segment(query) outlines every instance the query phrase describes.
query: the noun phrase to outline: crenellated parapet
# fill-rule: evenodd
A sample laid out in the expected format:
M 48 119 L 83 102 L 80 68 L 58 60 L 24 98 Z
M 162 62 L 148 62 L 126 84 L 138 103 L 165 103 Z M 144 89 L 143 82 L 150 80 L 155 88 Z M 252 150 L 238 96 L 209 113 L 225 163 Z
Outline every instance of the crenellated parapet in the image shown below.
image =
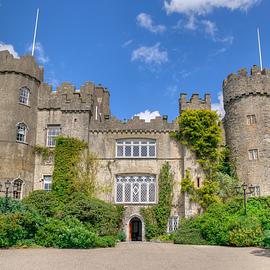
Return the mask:
M 92 125 L 90 132 L 113 133 L 167 133 L 172 131 L 176 131 L 178 127 L 177 121 L 169 122 L 167 120 L 167 116 L 157 117 L 155 119 L 151 119 L 149 123 L 144 120 L 139 118 L 139 116 L 134 116 L 133 118 L 126 121 L 121 121 L 114 117 L 110 118 L 105 116 L 105 122 L 97 122 Z
M 35 58 L 29 55 L 23 56 L 20 58 L 14 58 L 14 56 L 7 51 L 1 51 L 0 54 L 0 73 L 13 73 L 18 74 L 29 77 L 29 78 L 34 80 L 40 83 L 43 81 L 43 74 L 44 72 L 43 67 L 39 67 L 35 60 Z
M 251 69 L 249 76 L 246 68 L 238 70 L 237 74 L 233 73 L 228 76 L 223 82 L 223 90 L 225 110 L 229 103 L 244 97 L 260 95 L 266 96 L 270 96 L 270 70 L 265 69 L 261 71 L 261 70 L 258 66 L 254 65 Z
M 86 82 L 80 89 L 76 89 L 74 85 L 65 82 L 56 88 L 56 91 L 53 91 L 51 86 L 45 83 L 42 84 L 40 88 L 39 93 L 38 110 L 48 110 L 52 109 L 64 111 L 92 111 L 95 103 L 98 103 L 98 99 L 106 100 L 105 96 L 109 96 L 109 92 L 104 87 L 95 85 L 91 82 Z M 110 113 L 108 109 L 106 113 Z
M 205 94 L 204 99 L 201 99 L 197 93 L 192 94 L 191 98 L 189 99 L 187 99 L 187 95 L 186 93 L 182 93 L 180 94 L 179 105 L 179 114 L 181 114 L 184 110 L 189 109 L 193 110 L 206 109 L 210 110 L 211 108 L 211 97 L 209 93 Z

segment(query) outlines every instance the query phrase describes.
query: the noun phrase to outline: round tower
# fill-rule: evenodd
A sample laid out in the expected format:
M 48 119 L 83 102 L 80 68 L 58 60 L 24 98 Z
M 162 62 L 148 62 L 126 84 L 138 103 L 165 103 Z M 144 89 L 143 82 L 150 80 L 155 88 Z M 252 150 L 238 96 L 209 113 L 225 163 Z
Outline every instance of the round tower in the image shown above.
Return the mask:
M 224 120 L 224 125 L 226 137 L 226 144 L 230 147 L 232 160 L 234 161 L 239 179 L 243 182 L 256 185 L 256 195 L 270 195 L 270 70 L 265 70 L 261 71 L 257 66 L 253 66 L 250 76 L 245 69 L 238 70 L 238 74 L 230 74 L 223 82 L 224 107 L 226 112 Z
M 43 69 L 37 65 L 33 57 L 29 56 L 25 56 L 20 58 L 14 58 L 7 50 L 0 52 L 0 92 L 1 96 L 0 101 L 0 180 L 3 185 L 6 180 L 21 182 L 22 186 L 18 191 L 13 194 L 15 197 L 20 198 L 32 190 L 34 173 L 34 156 L 31 150 L 35 144 L 36 134 L 37 113 L 38 91 L 40 84 L 43 79 Z

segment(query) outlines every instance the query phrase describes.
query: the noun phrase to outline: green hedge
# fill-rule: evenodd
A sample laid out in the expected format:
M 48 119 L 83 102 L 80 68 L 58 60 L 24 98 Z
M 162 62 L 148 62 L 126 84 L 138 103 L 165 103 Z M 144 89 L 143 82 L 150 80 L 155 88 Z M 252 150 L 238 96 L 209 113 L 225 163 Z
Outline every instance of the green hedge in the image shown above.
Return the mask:
M 259 246 L 269 247 L 270 239 L 269 229 L 270 225 L 270 197 L 263 197 L 259 198 L 249 198 L 247 205 L 248 216 L 244 216 L 243 211 L 243 202 L 242 198 L 236 198 L 227 203 L 220 203 L 212 204 L 202 215 L 186 220 L 182 220 L 175 237 L 175 243 L 183 243 L 189 233 L 190 243 L 196 244 L 200 244 L 200 237 L 208 244 L 213 245 L 234 246 L 238 247 Z

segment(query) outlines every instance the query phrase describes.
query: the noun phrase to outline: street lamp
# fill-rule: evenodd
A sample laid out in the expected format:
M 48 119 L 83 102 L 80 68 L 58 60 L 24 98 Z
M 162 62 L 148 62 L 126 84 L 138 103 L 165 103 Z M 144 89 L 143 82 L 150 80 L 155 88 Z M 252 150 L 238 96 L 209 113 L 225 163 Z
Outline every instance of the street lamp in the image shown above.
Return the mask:
M 254 194 L 255 188 L 252 184 L 248 185 L 248 184 L 244 182 L 242 185 L 238 186 L 236 186 L 236 190 L 240 195 L 241 191 L 243 191 L 244 199 L 244 214 L 247 215 L 247 195 L 252 194 Z
M 12 194 L 14 190 L 16 190 L 17 186 L 17 185 L 14 184 L 13 187 L 13 191 L 11 190 L 10 189 L 12 184 L 10 180 L 7 180 L 4 184 L 4 190 L 2 190 L 3 186 L 2 182 L 1 184 L 0 182 L 0 192 L 5 194 L 4 209 L 5 213 L 7 211 L 8 207 L 8 196 L 11 192 Z

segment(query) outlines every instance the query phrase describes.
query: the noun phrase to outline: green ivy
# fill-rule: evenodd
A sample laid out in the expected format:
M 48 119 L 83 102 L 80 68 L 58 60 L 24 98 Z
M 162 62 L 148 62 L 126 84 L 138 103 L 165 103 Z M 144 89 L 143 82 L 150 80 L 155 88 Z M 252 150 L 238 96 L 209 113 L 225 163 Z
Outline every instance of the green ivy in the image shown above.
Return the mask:
M 146 228 L 146 238 L 151 239 L 157 237 L 166 233 L 168 219 L 170 215 L 172 203 L 173 195 L 173 182 L 174 180 L 173 175 L 171 172 L 171 168 L 168 162 L 165 162 L 161 168 L 158 180 L 159 190 L 159 200 L 157 206 L 151 207 L 141 209 L 141 214 L 143 215 Z
M 56 196 L 60 198 L 64 201 L 72 194 L 73 190 L 73 183 L 78 176 L 78 165 L 81 159 L 81 155 L 83 151 L 87 147 L 86 143 L 78 139 L 74 138 L 68 138 L 60 136 L 56 140 L 55 155 L 53 177 L 52 190 Z
M 221 122 L 217 113 L 209 110 L 186 110 L 178 117 L 179 130 L 171 134 L 180 143 L 188 146 L 196 155 L 198 163 L 202 166 L 205 174 L 205 178 L 203 184 L 200 188 L 195 188 L 194 183 L 190 176 L 190 172 L 186 170 L 186 175 L 181 184 L 181 192 L 187 192 L 190 196 L 190 200 L 199 203 L 204 208 L 206 208 L 213 203 L 224 201 L 235 195 L 234 187 L 238 181 L 235 175 L 235 169 L 229 158 L 230 153 L 228 147 L 222 144 L 222 135 Z
M 50 147 L 45 147 L 38 145 L 37 145 L 33 147 L 32 152 L 35 154 L 39 155 L 44 159 L 42 160 L 46 160 L 48 159 L 52 156 L 54 155 L 54 149 L 48 148 Z
M 198 159 L 198 161 L 202 166 L 205 171 L 210 174 L 217 165 L 220 155 L 220 151 L 219 146 L 222 141 L 222 135 L 221 122 L 217 113 L 210 110 L 187 110 L 182 112 L 178 119 L 179 129 L 177 132 L 172 133 L 172 136 L 176 138 L 179 142 L 190 147 L 192 151 L 194 151 Z

